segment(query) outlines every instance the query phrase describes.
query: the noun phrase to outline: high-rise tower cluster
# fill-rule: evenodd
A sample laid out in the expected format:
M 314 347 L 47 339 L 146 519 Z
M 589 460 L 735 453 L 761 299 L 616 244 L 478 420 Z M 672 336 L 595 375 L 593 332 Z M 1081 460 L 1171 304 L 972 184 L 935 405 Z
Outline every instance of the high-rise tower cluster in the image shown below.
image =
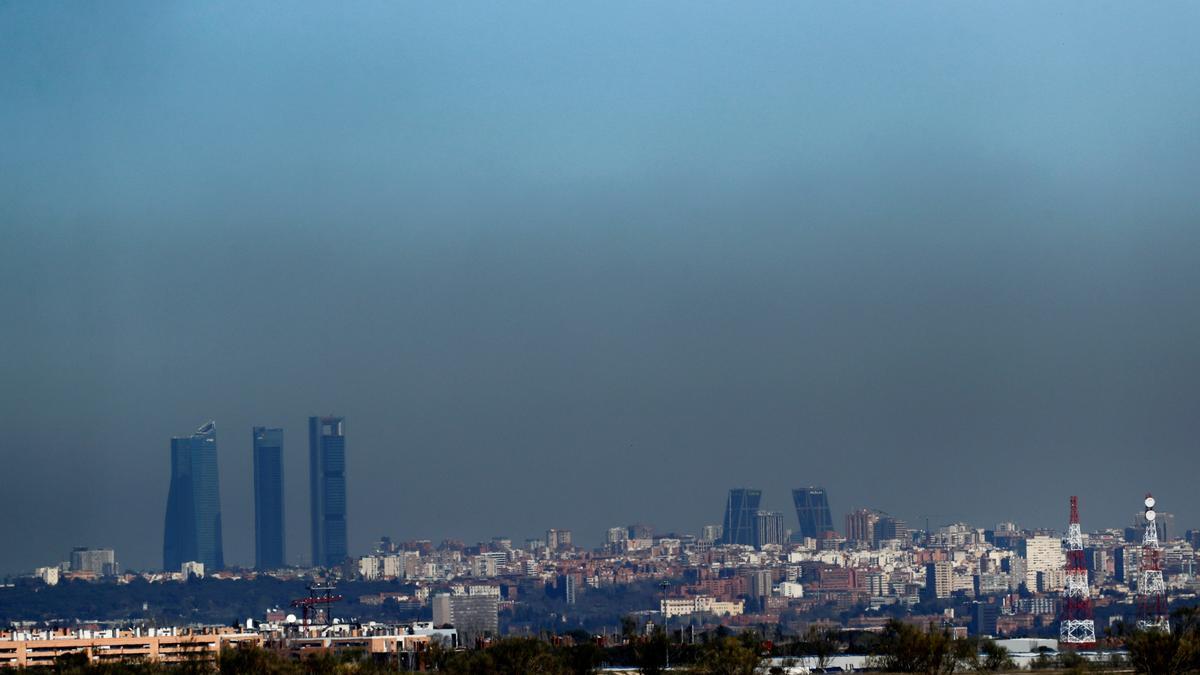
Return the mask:
M 783 516 L 780 512 L 761 509 L 762 489 L 734 488 L 729 491 L 726 502 L 719 543 L 750 546 L 761 548 L 766 545 L 784 544 L 786 539 L 783 523 Z M 793 498 L 800 527 L 799 536 L 817 539 L 833 530 L 832 519 L 825 491 L 821 488 L 809 487 L 793 490 Z
M 172 438 L 171 443 L 171 480 L 164 527 L 163 568 L 169 571 L 179 571 L 185 563 L 201 563 L 206 571 L 224 568 L 217 456 L 216 423 L 210 421 L 189 436 Z M 309 434 L 312 565 L 329 567 L 342 563 L 348 553 L 345 466 L 345 423 L 342 417 L 309 417 Z M 284 475 L 283 428 L 253 427 L 252 431 L 255 539 L 255 567 L 263 571 L 286 566 L 284 500 Z

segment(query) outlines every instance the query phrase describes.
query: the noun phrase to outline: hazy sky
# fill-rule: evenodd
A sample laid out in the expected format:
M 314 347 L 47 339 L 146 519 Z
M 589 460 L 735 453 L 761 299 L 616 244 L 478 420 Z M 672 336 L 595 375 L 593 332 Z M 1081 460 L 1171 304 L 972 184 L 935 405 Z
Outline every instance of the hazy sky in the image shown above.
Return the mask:
M 826 485 L 836 514 L 867 505 L 908 518 L 1062 527 L 1070 494 L 1080 495 L 1085 527 L 1128 525 L 1148 489 L 1183 528 L 1200 527 L 1195 485 L 1200 431 L 1200 6 L 1195 3 L 886 2 L 304 3 L 0 3 L 0 542 L 0 572 L 64 560 L 73 545 L 112 546 L 127 566 L 160 566 L 171 438 L 217 419 L 226 560 L 252 564 L 251 425 L 286 428 L 288 559 L 307 560 L 307 414 L 346 415 L 351 549 L 363 553 L 374 538 L 526 538 L 558 526 L 595 545 L 606 527 L 640 521 L 687 532 L 720 520 L 726 488 L 758 486 L 795 528 L 789 488 Z

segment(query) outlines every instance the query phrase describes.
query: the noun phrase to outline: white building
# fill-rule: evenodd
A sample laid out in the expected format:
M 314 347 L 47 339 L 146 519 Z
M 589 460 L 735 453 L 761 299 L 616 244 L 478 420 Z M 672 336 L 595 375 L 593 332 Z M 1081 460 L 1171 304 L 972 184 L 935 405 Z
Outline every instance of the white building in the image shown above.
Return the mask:
M 57 566 L 49 566 L 47 567 L 40 567 L 35 570 L 35 575 L 43 581 L 46 585 L 51 586 L 58 585 L 60 578 L 60 568 Z
M 745 609 L 742 601 L 732 602 L 717 601 L 713 597 L 705 595 L 677 598 L 664 598 L 660 600 L 660 611 L 666 619 L 678 616 L 685 616 L 698 613 L 709 613 L 719 616 L 734 616 L 741 615 Z
M 1032 591 L 1038 589 L 1038 573 L 1064 569 L 1066 561 L 1061 539 L 1049 536 L 1039 535 L 1025 539 L 1020 546 L 1020 551 L 1026 562 L 1026 588 Z
M 799 583 L 785 581 L 779 584 L 779 591 L 781 596 L 788 598 L 803 598 L 804 596 L 803 586 Z

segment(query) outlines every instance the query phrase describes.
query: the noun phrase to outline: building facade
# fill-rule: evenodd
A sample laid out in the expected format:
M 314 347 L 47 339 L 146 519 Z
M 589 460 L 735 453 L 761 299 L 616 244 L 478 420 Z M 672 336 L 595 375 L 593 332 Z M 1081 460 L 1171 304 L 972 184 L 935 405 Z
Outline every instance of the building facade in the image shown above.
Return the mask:
M 927 598 L 932 599 L 949 598 L 953 591 L 953 567 L 951 563 L 946 561 L 939 561 L 926 564 L 926 584 L 925 593 Z
M 1040 535 L 1026 538 L 1018 547 L 1021 556 L 1026 561 L 1025 574 L 1026 586 L 1029 591 L 1039 590 L 1038 573 L 1054 573 L 1060 572 L 1064 569 L 1066 561 L 1061 538 Z M 1057 582 L 1047 579 L 1048 575 L 1044 574 L 1043 579 L 1046 587 Z
M 311 541 L 312 566 L 333 567 L 341 564 L 348 555 L 347 531 L 347 501 L 345 471 L 345 423 L 343 417 L 309 417 Z
M 875 544 L 875 531 L 879 518 L 878 512 L 861 507 L 845 515 L 845 529 L 847 541 L 855 543 L 870 545 Z
M 84 547 L 79 547 L 72 549 L 69 569 L 73 572 L 88 572 L 100 576 L 112 576 L 118 574 L 118 569 L 114 551 L 110 549 L 95 549 Z
M 908 542 L 910 536 L 907 524 L 902 520 L 886 514 L 880 514 L 878 520 L 875 525 L 875 543 L 888 540 L 896 540 L 904 543 Z
M 755 533 L 754 544 L 759 550 L 768 545 L 783 545 L 785 537 L 782 513 L 775 511 L 758 510 L 755 515 Z
M 255 552 L 256 568 L 260 570 L 278 569 L 286 565 L 285 549 L 283 432 L 282 428 L 254 427 L 252 431 L 254 478 L 255 532 Z
M 53 630 L 0 632 L 0 667 L 26 668 L 55 666 L 59 659 L 68 655 L 81 655 L 88 664 L 96 665 L 129 662 L 185 663 L 207 670 L 217 661 L 222 649 L 234 648 L 242 644 L 262 645 L 262 635 L 229 628 L 185 629 L 177 628 L 136 628 L 116 630 Z
M 473 644 L 478 638 L 499 636 L 498 610 L 499 598 L 489 595 L 462 595 L 438 594 L 433 598 L 432 605 L 434 626 L 452 625 L 456 630 L 465 645 Z
M 215 422 L 209 421 L 188 437 L 171 438 L 171 477 L 164 528 L 163 569 L 176 572 L 184 562 L 199 561 L 211 570 L 224 569 Z

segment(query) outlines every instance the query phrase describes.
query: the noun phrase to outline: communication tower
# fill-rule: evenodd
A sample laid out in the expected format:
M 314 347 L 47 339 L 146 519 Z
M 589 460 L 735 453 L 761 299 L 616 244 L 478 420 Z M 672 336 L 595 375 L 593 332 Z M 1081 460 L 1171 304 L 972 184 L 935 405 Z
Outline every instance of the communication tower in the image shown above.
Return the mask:
M 1083 547 L 1081 529 L 1079 521 L 1077 496 L 1070 496 L 1070 517 L 1066 543 L 1067 550 L 1066 573 L 1066 582 L 1063 593 L 1063 608 L 1060 623 L 1060 643 L 1075 648 L 1089 648 L 1094 647 L 1096 640 L 1095 628 L 1090 599 L 1090 591 Z
M 1137 627 L 1143 630 L 1170 631 L 1166 590 L 1162 569 L 1162 552 L 1159 544 L 1156 520 L 1155 499 L 1148 493 L 1144 501 L 1144 517 L 1145 521 L 1138 587 L 1137 591 L 1140 598 L 1140 607 Z

